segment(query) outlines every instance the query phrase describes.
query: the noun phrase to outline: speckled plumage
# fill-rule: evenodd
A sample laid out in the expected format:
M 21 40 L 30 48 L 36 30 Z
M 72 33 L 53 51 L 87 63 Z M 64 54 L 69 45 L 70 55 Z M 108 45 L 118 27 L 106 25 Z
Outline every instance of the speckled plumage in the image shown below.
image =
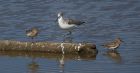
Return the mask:
M 117 49 L 120 45 L 122 42 L 123 41 L 119 38 L 114 39 L 116 40 L 103 44 L 105 45 L 101 45 L 104 46 L 106 48 L 113 50 Z
M 28 30 L 26 30 L 26 34 L 27 36 L 32 38 L 32 39 L 38 35 L 39 31 L 38 29 L 33 27 L 34 28 L 32 28 Z

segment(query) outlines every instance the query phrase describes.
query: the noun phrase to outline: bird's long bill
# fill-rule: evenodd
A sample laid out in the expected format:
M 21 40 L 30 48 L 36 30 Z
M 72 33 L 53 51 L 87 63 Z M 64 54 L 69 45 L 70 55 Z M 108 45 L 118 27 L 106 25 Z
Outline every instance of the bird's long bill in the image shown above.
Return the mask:
M 124 43 L 123 39 L 122 41 L 121 39 L 120 41 Z
M 122 43 L 126 44 L 125 41 L 121 40 L 121 44 Z
M 55 21 L 56 23 L 58 19 L 58 16 Z

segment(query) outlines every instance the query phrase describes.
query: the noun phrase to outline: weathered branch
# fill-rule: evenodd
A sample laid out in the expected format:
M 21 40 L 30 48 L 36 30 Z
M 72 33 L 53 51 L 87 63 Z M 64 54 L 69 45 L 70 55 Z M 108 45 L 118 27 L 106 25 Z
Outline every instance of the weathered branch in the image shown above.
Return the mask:
M 29 42 L 13 41 L 6 40 L 2 40 L 1 42 L 0 40 L 0 50 L 3 51 L 1 50 L 8 51 L 28 51 L 32 52 L 34 51 L 39 52 L 54 53 L 61 53 L 65 54 L 72 53 L 97 53 L 96 45 L 91 43 L 64 43 L 48 42 L 33 42 L 35 43 Z

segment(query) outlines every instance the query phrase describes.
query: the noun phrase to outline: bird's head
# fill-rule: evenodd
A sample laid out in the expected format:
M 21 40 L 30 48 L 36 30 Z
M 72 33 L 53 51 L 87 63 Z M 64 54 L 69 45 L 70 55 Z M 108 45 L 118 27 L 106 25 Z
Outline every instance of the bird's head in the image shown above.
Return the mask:
M 55 19 L 56 23 L 58 19 L 64 15 L 62 14 L 64 13 L 60 12 L 56 15 L 58 16 L 56 20 Z
M 63 16 L 63 12 L 59 12 L 58 14 L 58 18 L 62 16 Z
M 117 39 L 120 43 L 124 42 L 119 36 Z

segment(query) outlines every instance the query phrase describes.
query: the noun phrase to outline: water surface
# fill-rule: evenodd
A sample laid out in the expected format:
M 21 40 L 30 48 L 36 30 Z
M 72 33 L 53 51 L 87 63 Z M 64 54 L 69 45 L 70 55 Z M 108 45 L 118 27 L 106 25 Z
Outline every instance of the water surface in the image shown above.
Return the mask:
M 67 33 L 60 29 L 58 25 L 55 21 L 58 12 L 64 12 L 66 18 L 67 17 L 82 20 L 86 22 L 85 24 L 80 26 L 74 30 L 71 36 L 74 43 L 75 42 L 88 42 L 95 43 L 99 52 L 96 56 L 91 59 L 87 58 L 89 56 L 82 58 L 76 58 L 79 56 L 74 56 L 70 57 L 64 60 L 64 66 L 58 65 L 60 64 L 59 59 L 67 57 L 64 55 L 60 55 L 59 57 L 51 56 L 51 58 L 38 56 L 37 58 L 35 55 L 35 58 L 27 54 L 27 56 L 25 55 L 6 53 L 1 52 L 0 61 L 0 73 L 60 73 L 58 72 L 71 73 L 113 73 L 115 72 L 120 73 L 139 73 L 140 63 L 140 35 L 140 0 L 0 0 L 0 40 L 13 40 L 26 41 L 30 41 L 30 38 L 26 37 L 25 30 L 32 27 L 38 27 L 41 31 L 38 37 L 35 38 L 36 41 L 51 41 L 62 42 L 64 39 L 63 35 Z M 117 37 L 121 37 L 125 42 L 118 48 L 117 52 L 112 52 L 108 51 L 99 45 L 105 42 L 115 39 Z M 72 58 L 77 57 L 74 59 Z

